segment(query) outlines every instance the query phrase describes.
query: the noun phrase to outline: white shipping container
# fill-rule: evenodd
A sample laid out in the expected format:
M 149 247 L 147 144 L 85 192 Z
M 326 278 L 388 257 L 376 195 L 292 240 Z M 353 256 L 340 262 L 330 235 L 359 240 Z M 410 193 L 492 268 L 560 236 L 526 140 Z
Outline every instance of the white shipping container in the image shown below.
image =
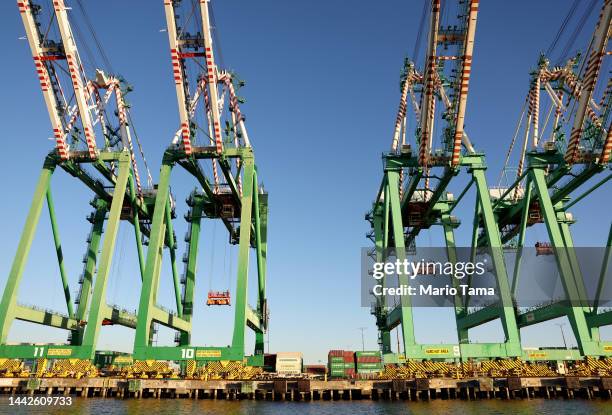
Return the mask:
M 297 358 L 302 359 L 302 353 L 300 352 L 277 352 L 276 354 L 277 358 Z
M 280 374 L 302 374 L 302 353 L 298 352 L 279 352 L 276 356 L 276 366 L 275 371 Z

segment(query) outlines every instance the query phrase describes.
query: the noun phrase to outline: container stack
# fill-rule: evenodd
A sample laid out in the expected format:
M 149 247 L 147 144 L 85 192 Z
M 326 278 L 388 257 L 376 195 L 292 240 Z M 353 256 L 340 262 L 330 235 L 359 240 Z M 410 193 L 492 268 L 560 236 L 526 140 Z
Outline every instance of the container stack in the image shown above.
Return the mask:
M 374 374 L 379 372 L 383 369 L 383 365 L 382 358 L 380 351 L 359 351 L 355 353 L 356 374 L 361 375 L 365 375 Z
M 355 374 L 355 367 L 354 352 L 341 350 L 331 350 L 328 354 L 328 364 L 329 374 L 331 378 L 353 378 Z

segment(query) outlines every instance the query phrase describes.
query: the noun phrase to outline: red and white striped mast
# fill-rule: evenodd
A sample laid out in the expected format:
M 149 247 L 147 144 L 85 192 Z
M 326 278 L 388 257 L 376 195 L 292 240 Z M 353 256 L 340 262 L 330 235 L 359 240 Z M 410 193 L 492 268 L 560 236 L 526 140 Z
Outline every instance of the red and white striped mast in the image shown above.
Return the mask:
M 42 38 L 38 28 L 35 12 L 29 0 L 19 0 L 17 2 L 35 65 L 36 70 L 40 83 L 43 95 L 52 126 L 57 153 L 62 161 L 69 159 L 68 147 L 66 140 L 66 133 L 62 119 L 62 111 L 58 105 L 61 101 L 52 85 L 55 81 L 50 72 L 49 61 L 65 58 L 57 52 L 55 55 L 44 50 L 41 41 Z
M 564 158 L 566 163 L 570 165 L 580 161 L 580 156 L 579 145 L 584 129 L 584 125 L 589 105 L 591 105 L 592 98 L 603 61 L 603 59 L 607 52 L 607 46 L 610 35 L 610 27 L 612 16 L 612 0 L 605 0 L 599 18 L 591 43 L 591 52 L 588 58 L 578 100 L 578 104 L 566 152 Z M 612 139 L 608 128 L 608 132 L 600 158 L 599 163 L 603 164 L 608 162 L 612 145 Z
M 178 109 L 180 121 L 180 130 L 182 139 L 183 149 L 187 155 L 191 155 L 192 149 L 192 144 L 190 126 L 190 119 L 189 96 L 188 87 L 185 80 L 186 70 L 184 62 L 185 57 L 181 52 L 181 48 L 178 37 L 176 19 L 173 2 L 172 0 L 165 0 L 164 5 L 166 20 L 167 30 L 170 47 L 173 75 L 178 103 Z
M 210 24 L 208 4 L 210 0 L 199 0 L 205 52 L 208 88 L 210 98 L 214 137 L 217 153 L 221 154 L 223 150 L 223 145 L 221 133 L 219 100 L 217 84 L 218 78 L 218 70 L 215 63 L 213 45 Z
M 461 64 L 458 98 L 454 139 L 452 150 L 451 164 L 453 167 L 458 165 L 460 160 L 461 145 L 464 138 L 464 123 L 467 101 L 467 97 L 470 77 L 471 73 L 472 57 L 473 52 L 479 0 L 470 0 L 468 6 L 468 13 L 465 30 L 465 39 L 463 43 L 463 53 L 460 60 Z
M 440 19 L 440 12 L 441 4 L 440 0 L 432 0 L 432 6 L 430 20 L 430 28 L 428 38 L 428 46 L 424 74 L 424 92 L 422 96 L 420 124 L 421 129 L 421 133 L 419 149 L 419 165 L 426 167 L 429 159 L 433 137 L 434 120 L 435 112 L 435 99 L 434 92 L 437 67 L 436 52 L 437 48 Z
M 87 102 L 86 89 L 87 82 L 82 75 L 82 66 L 75 41 L 68 20 L 64 0 L 53 0 L 53 5 L 58 26 L 71 79 L 77 105 L 80 117 L 90 158 L 93 160 L 97 158 L 96 149 L 96 141 L 90 114 Z

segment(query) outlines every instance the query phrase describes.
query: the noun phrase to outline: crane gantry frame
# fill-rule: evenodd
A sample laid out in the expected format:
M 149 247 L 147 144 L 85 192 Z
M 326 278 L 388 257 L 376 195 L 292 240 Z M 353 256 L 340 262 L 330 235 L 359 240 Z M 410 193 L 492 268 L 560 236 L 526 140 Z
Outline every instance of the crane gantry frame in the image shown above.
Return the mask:
M 612 1 L 605 0 L 596 27 L 582 77 L 575 71 L 576 61 L 561 68 L 548 69 L 548 60 L 542 58 L 538 70 L 534 73 L 527 102 L 529 108 L 523 150 L 516 181 L 507 188 L 489 190 L 486 184 L 484 155 L 475 152 L 463 130 L 463 123 L 471 61 L 471 48 L 468 60 L 458 56 L 436 56 L 436 45 L 453 38 L 465 39 L 466 51 L 474 39 L 469 23 L 476 18 L 477 2 L 468 2 L 463 26 L 447 31 L 439 29 L 441 1 L 433 0 L 431 4 L 429 42 L 425 75 L 418 74 L 412 63 L 406 61 L 402 78 L 400 103 L 390 153 L 383 156 L 385 167 L 384 179 L 372 209 L 366 216 L 373 228 L 370 236 L 375 243 L 375 261 L 384 261 L 389 248 L 396 248 L 396 256 L 401 262 L 406 254 L 401 252 L 412 247 L 420 231 L 434 225 L 443 226 L 449 262 L 456 260 L 454 230 L 461 223 L 450 215 L 474 183 L 478 189 L 472 236 L 472 253 L 484 246 L 491 250 L 499 293 L 500 303 L 474 309 L 467 300 L 455 299 L 455 312 L 459 341 L 459 345 L 420 345 L 415 342 L 411 303 L 409 296 L 402 296 L 400 304 L 389 310 L 388 299 L 377 299 L 373 309 L 379 331 L 382 352 L 391 356 L 390 330 L 401 324 L 405 358 L 462 358 L 521 357 L 527 360 L 575 360 L 585 356 L 606 356 L 612 354 L 612 345 L 599 339 L 599 327 L 612 324 L 612 311 L 598 311 L 611 250 L 612 230 L 608 238 L 594 303 L 589 305 L 569 227 L 575 221 L 567 210 L 610 179 L 609 175 L 571 202 L 568 196 L 587 181 L 608 168 L 612 144 L 609 122 L 610 102 L 610 81 L 598 105 L 592 98 L 607 48 L 612 10 Z M 516 309 L 515 296 L 519 281 L 522 249 L 527 228 L 538 222 L 545 222 L 552 243 L 566 296 L 585 302 L 578 306 L 561 302 L 527 310 Z M 562 316 L 568 316 L 579 345 L 578 349 L 543 349 L 534 354 L 521 350 L 519 329 Z M 469 343 L 468 330 L 501 317 L 506 342 L 498 344 Z M 538 135 L 540 89 L 551 97 L 555 114 L 550 140 L 543 143 Z M 445 130 L 444 149 L 432 152 L 436 97 L 445 104 L 450 127 Z M 405 144 L 408 98 L 416 111 L 418 154 L 413 156 L 411 146 Z M 459 91 L 452 101 L 444 88 L 444 63 L 448 60 L 462 63 L 454 86 Z M 472 178 L 456 199 L 445 191 L 460 166 L 466 166 Z M 570 104 L 564 104 L 564 99 L 578 101 L 565 150 L 561 128 Z M 515 236 L 518 240 L 512 279 L 508 278 L 503 249 Z M 429 189 L 430 169 L 435 166 L 445 168 L 434 190 Z M 525 152 L 532 128 L 533 150 Z M 422 85 L 421 100 L 417 101 L 415 92 L 418 85 Z M 466 152 L 461 154 L 456 145 L 463 142 Z M 405 168 L 409 171 L 408 184 L 403 183 Z M 406 285 L 406 278 L 399 275 L 399 284 Z M 580 172 L 571 171 L 576 166 L 583 166 Z
M 466 326 L 468 305 L 456 298 L 455 307 L 459 344 L 454 346 L 445 345 L 417 344 L 414 332 L 412 302 L 408 296 L 402 296 L 399 304 L 391 310 L 387 299 L 378 299 L 373 310 L 379 330 L 383 353 L 391 354 L 390 331 L 401 324 L 405 358 L 454 358 L 519 356 L 521 352 L 518 330 L 511 301 L 499 230 L 494 217 L 485 174 L 486 167 L 484 155 L 475 151 L 464 129 L 464 125 L 479 2 L 475 0 L 463 2 L 458 26 L 441 27 L 441 0 L 432 0 L 427 51 L 424 75 L 419 74 L 410 62 L 405 65 L 399 106 L 390 153 L 384 155 L 384 178 L 371 211 L 366 217 L 372 225 L 377 261 L 383 261 L 388 248 L 395 248 L 397 257 L 402 262 L 406 257 L 406 249 L 415 245 L 417 234 L 433 225 L 441 225 L 444 231 L 448 259 L 452 262 L 457 260 L 454 231 L 461 223 L 451 214 L 471 186 L 476 186 L 476 209 L 483 219 L 482 228 L 490 248 L 501 305 L 496 308 L 495 316 L 501 320 L 506 340 L 502 343 L 470 343 Z M 405 143 L 407 102 L 410 95 L 415 111 L 418 151 L 414 155 L 410 145 Z M 434 150 L 434 125 L 437 101 L 443 102 L 446 125 L 443 136 L 443 148 Z M 469 183 L 456 200 L 447 190 L 452 179 L 459 174 L 464 167 L 471 176 Z M 456 45 L 457 53 L 451 56 L 439 54 L 438 47 L 442 43 L 445 47 Z M 444 73 L 451 66 L 456 67 L 456 79 L 449 81 Z M 420 103 L 416 98 L 415 85 L 422 85 Z M 399 275 L 399 285 L 407 285 L 407 276 Z M 432 175 L 432 169 L 442 169 L 440 176 Z M 409 173 L 407 184 L 402 181 L 406 169 Z M 438 178 L 435 188 L 431 188 L 430 180 Z M 480 222 L 475 217 L 474 225 L 477 229 Z
M 28 0 L 18 0 L 18 5 L 53 129 L 55 148 L 45 159 L 25 225 L 0 304 L 0 355 L 7 358 L 44 359 L 93 359 L 101 327 L 104 323 L 136 328 L 136 316 L 106 303 L 106 288 L 110 273 L 120 221 L 125 220 L 133 225 L 142 278 L 144 271 L 142 239 L 150 233 L 149 223 L 152 218 L 154 192 L 142 188 L 139 177 L 130 128 L 129 116 L 124 97 L 128 88 L 122 80 L 98 70 L 93 79 L 87 78 L 68 17 L 67 8 L 63 0 L 53 0 L 53 10 L 48 10 L 49 26 L 55 23 L 60 39 L 51 40 L 49 33 L 41 34 L 43 8 Z M 58 167 L 81 182 L 92 191 L 94 212 L 86 219 L 93 225 L 87 241 L 83 273 L 79 281 L 80 289 L 73 308 L 51 190 L 51 178 Z M 67 315 L 18 304 L 17 296 L 26 263 L 45 199 L 48 207 L 54 243 L 66 302 Z M 7 344 L 7 335 L 15 319 L 68 330 L 70 334 L 67 345 L 23 344 Z M 96 128 L 104 138 L 104 147 L 98 148 L 96 139 Z M 73 92 L 74 104 L 64 93 L 67 82 Z M 64 84 L 61 83 L 62 73 L 67 73 Z M 96 174 L 86 167 L 92 167 Z
M 161 168 L 149 248 L 147 254 L 144 283 L 141 294 L 133 358 L 187 361 L 243 360 L 245 353 L 245 330 L 247 326 L 255 331 L 255 353 L 249 364 L 263 365 L 264 335 L 267 325 L 267 304 L 265 293 L 267 238 L 267 195 L 259 185 L 253 151 L 239 106 L 240 99 L 236 94 L 237 80 L 231 73 L 220 70 L 215 62 L 215 49 L 212 39 L 208 0 L 199 0 L 192 14 L 197 16 L 193 21 L 197 31 L 189 34 L 187 24 L 181 28 L 177 11 L 181 1 L 164 0 L 164 4 L 180 121 L 180 128 L 172 144 L 165 152 Z M 238 245 L 237 285 L 235 295 L 235 315 L 232 342 L 229 347 L 201 347 L 191 345 L 191 320 L 193 312 L 198 247 L 202 219 L 221 220 L 228 231 L 231 243 Z M 176 240 L 170 231 L 165 237 L 164 229 L 171 229 L 172 222 L 167 213 L 170 201 L 170 175 L 177 164 L 191 174 L 202 189 L 193 192 L 187 202 L 190 208 L 187 218 L 191 225 L 186 240 L 188 244 L 185 261 L 185 276 L 180 282 L 173 263 L 173 278 L 176 298 L 177 314 L 171 321 L 162 321 L 158 316 L 162 311 L 156 304 L 161 268 L 161 248 L 165 238 L 170 240 L 171 249 L 175 250 Z M 152 346 L 152 326 L 156 321 L 178 331 L 177 347 Z M 247 301 L 249 258 L 251 248 L 256 252 L 258 292 L 256 309 L 251 308 Z M 224 140 L 222 128 L 225 94 L 229 95 L 227 117 L 227 139 Z M 206 130 L 196 120 L 197 106 L 203 100 Z M 200 160 L 210 160 L 214 182 L 209 180 L 200 164 Z M 187 69 L 190 60 L 202 69 L 194 78 Z M 197 130 L 204 130 L 206 145 L 196 145 Z M 184 287 L 182 293 L 178 289 L 181 282 Z M 218 172 L 221 168 L 223 183 Z
M 527 118 L 516 180 L 495 198 L 494 210 L 504 243 L 515 240 L 518 249 L 515 261 L 512 288 L 513 296 L 517 291 L 520 279 L 520 267 L 527 229 L 537 223 L 545 223 L 566 298 L 534 309 L 517 311 L 517 322 L 521 328 L 564 316 L 568 318 L 577 342 L 580 356 L 611 355 L 612 345 L 600 340 L 599 327 L 612 324 L 612 312 L 599 312 L 598 305 L 605 280 L 612 234 L 611 228 L 595 298 L 590 301 L 581 272 L 570 229 L 575 220 L 569 209 L 609 180 L 611 174 L 571 201 L 570 196 L 588 181 L 608 169 L 612 144 L 610 79 L 604 79 L 606 87 L 599 103 L 595 102 L 594 91 L 599 80 L 604 59 L 609 54 L 607 50 L 612 18 L 612 1 L 604 0 L 589 46 L 589 54 L 585 56 L 582 73 L 578 68 L 579 60 L 573 57 L 563 66 L 551 68 L 549 60 L 542 55 L 532 77 L 527 100 Z M 577 359 L 578 352 L 548 350 L 541 358 Z M 540 125 L 539 118 L 542 96 L 548 97 L 551 103 L 549 113 L 544 124 Z M 565 123 L 569 126 L 569 141 L 565 140 Z M 478 313 L 485 317 L 489 310 L 483 309 Z M 554 109 L 553 124 L 547 123 Z M 551 133 L 545 138 L 547 124 Z

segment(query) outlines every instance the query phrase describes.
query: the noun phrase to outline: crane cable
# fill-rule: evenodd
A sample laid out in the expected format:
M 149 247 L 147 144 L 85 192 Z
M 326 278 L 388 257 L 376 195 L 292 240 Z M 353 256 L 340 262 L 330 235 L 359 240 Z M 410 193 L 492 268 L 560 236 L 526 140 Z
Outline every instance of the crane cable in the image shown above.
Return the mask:
M 104 49 L 102 44 L 97 35 L 95 29 L 81 0 L 75 0 L 78 6 L 88 29 L 99 53 L 102 59 L 104 67 L 109 73 L 115 73 L 109 58 Z M 139 152 L 146 170 L 148 186 L 153 188 L 153 180 L 144 152 L 143 147 L 136 130 L 135 125 L 132 119 L 130 110 L 126 107 L 126 112 L 129 123 L 131 125 L 133 134 L 136 141 Z M 91 54 L 87 46 L 85 46 L 86 54 Z M 97 66 L 94 58 L 92 58 L 93 63 Z M 78 33 L 78 26 L 76 26 Z
M 420 53 L 420 49 L 422 40 L 422 34 L 424 27 L 426 16 L 429 9 L 428 4 L 429 6 L 429 0 L 423 0 L 423 7 L 416 39 L 415 42 L 412 56 L 415 63 L 415 65 L 418 61 L 418 54 Z
M 102 58 L 104 64 L 109 72 L 114 73 L 112 66 L 108 57 L 104 50 L 100 41 L 95 31 L 92 23 L 81 0 L 76 0 L 78 6 L 83 16 L 85 23 L 89 30 L 99 52 Z
M 147 176 L 148 187 L 153 189 L 153 181 L 151 173 L 149 168 L 148 163 L 144 154 L 144 150 L 136 130 L 135 125 L 132 119 L 130 109 L 129 111 L 129 107 L 126 111 L 127 116 L 132 129 L 133 134 L 136 141 L 139 152 L 144 164 Z
M 528 97 L 524 103 L 521 113 L 521 115 L 516 127 L 515 132 L 508 150 L 503 167 L 501 171 L 498 183 L 498 187 L 501 187 L 501 183 L 504 175 L 504 173 L 508 166 L 509 160 L 518 136 L 526 111 L 528 101 Z
M 212 241 L 211 246 L 212 246 L 211 253 L 210 267 L 209 282 L 209 290 L 212 290 L 212 286 L 214 270 L 214 263 L 215 253 L 216 239 L 215 237 L 216 233 L 216 229 L 217 221 L 213 221 Z
M 583 29 L 587 20 L 595 9 L 595 5 L 598 0 L 591 0 L 591 1 L 587 8 L 581 17 L 576 27 L 562 50 L 562 53 L 559 59 L 559 63 L 565 61 L 570 53 L 576 41 Z
M 546 51 L 545 55 L 550 56 L 564 32 L 569 22 L 572 18 L 577 8 L 577 7 L 581 0 L 574 0 L 574 2 L 571 6 L 567 14 L 561 24 L 559 29 L 552 42 Z
M 210 9 L 211 30 L 213 38 L 214 44 L 216 48 L 218 56 L 218 61 L 221 68 L 225 68 L 225 64 L 223 56 L 222 50 L 219 33 L 218 33 L 216 21 L 214 11 L 212 5 L 211 5 Z

